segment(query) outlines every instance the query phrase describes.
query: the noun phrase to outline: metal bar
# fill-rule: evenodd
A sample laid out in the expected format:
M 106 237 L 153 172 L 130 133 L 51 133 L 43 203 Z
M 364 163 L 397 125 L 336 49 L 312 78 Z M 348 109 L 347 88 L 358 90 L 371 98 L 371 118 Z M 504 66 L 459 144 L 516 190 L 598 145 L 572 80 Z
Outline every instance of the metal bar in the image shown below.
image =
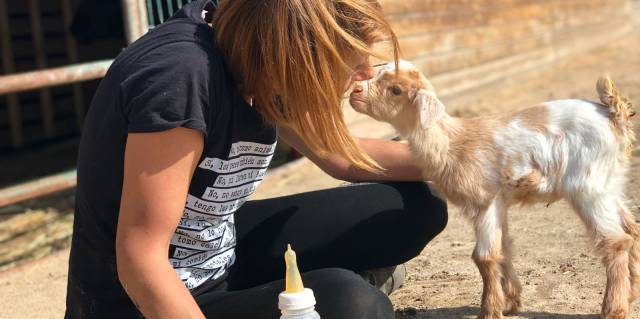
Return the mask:
M 45 69 L 47 66 L 46 52 L 45 52 L 42 26 L 39 0 L 29 0 L 28 2 L 31 27 L 31 32 L 36 60 L 37 69 Z M 54 113 L 51 93 L 48 88 L 42 88 L 40 91 L 40 104 L 45 135 L 48 138 L 53 138 L 55 135 L 55 117 Z
M 154 12 L 156 12 L 153 9 L 153 0 L 146 0 L 147 9 L 148 15 L 148 22 L 150 26 L 154 26 L 156 25 Z
M 159 18 L 159 24 L 160 24 L 164 22 L 164 13 L 162 5 L 162 0 L 156 0 L 156 3 L 157 15 Z
M 166 0 L 167 6 L 167 8 L 169 16 L 173 15 L 174 11 L 175 13 L 172 0 L 168 0 L 167 2 Z
M 144 35 L 145 33 L 149 31 L 149 23 L 148 19 L 147 8 L 144 0 L 134 0 L 137 1 L 138 7 L 138 15 L 140 22 L 139 21 L 140 29 L 140 36 Z M 131 1 L 133 0 L 128 0 Z
M 6 0 L 0 0 L 0 46 L 2 49 L 2 62 L 4 73 L 9 74 L 15 72 L 13 51 L 12 53 L 11 36 L 9 26 L 9 20 Z M 24 143 L 24 138 L 22 128 L 22 119 L 18 96 L 15 94 L 11 94 L 7 96 L 8 114 L 12 145 L 15 147 L 21 147 Z
M 69 171 L 28 182 L 14 186 L 8 187 L 0 190 L 0 207 L 7 206 L 19 202 L 60 191 L 75 187 L 77 183 L 77 174 L 76 170 Z
M 121 0 L 122 2 L 123 11 L 127 41 L 129 43 L 133 42 L 147 32 L 149 27 L 148 21 L 147 10 L 143 0 Z
M 72 21 L 72 9 L 70 0 L 62 0 L 60 2 L 63 21 L 65 42 L 66 43 L 68 59 L 70 64 L 74 64 L 78 62 L 76 42 L 70 32 L 70 28 Z M 81 84 L 75 83 L 72 87 L 74 108 L 76 116 L 76 124 L 80 132 L 82 128 L 84 117 L 84 102 L 82 88 Z
M 0 95 L 10 93 L 16 93 L 44 87 L 48 87 L 62 84 L 66 84 L 95 79 L 103 77 L 113 60 L 102 60 L 93 62 L 84 63 L 49 69 L 0 76 Z

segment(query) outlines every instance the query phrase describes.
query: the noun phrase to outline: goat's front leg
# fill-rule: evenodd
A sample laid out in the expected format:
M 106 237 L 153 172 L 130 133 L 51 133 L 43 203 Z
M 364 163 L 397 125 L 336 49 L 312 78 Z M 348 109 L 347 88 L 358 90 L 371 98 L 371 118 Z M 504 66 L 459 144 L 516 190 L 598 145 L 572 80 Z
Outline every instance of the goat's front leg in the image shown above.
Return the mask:
M 512 263 L 513 253 L 513 245 L 511 236 L 509 235 L 506 209 L 501 213 L 502 223 L 502 254 L 504 258 L 500 264 L 503 276 L 502 281 L 502 286 L 505 297 L 505 307 L 503 313 L 505 315 L 516 315 L 518 312 L 521 305 L 521 294 L 522 288 Z
M 502 216 L 504 212 L 504 208 L 502 202 L 496 199 L 489 207 L 488 209 L 478 212 L 473 219 L 476 236 L 476 245 L 472 256 L 478 268 L 483 280 L 483 291 L 481 305 L 481 312 L 477 319 L 497 319 L 502 318 L 502 313 L 505 307 L 505 297 L 502 286 L 501 281 L 503 277 L 501 263 L 505 260 L 502 251 Z

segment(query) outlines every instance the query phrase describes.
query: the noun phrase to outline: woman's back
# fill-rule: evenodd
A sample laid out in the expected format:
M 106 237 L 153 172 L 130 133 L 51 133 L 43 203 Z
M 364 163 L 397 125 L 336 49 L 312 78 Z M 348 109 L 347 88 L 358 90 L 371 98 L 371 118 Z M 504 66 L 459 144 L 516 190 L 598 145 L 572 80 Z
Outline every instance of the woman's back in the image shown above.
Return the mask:
M 234 260 L 235 232 L 233 213 L 253 190 L 266 169 L 275 145 L 275 129 L 263 121 L 260 115 L 238 95 L 233 79 L 228 76 L 222 59 L 213 46 L 213 31 L 200 15 L 208 1 L 197 1 L 185 6 L 170 19 L 147 34 L 127 48 L 118 56 L 102 81 L 92 101 L 83 130 L 78 163 L 78 182 L 73 239 L 70 262 L 66 317 L 133 315 L 138 313 L 122 287 L 116 272 L 115 239 L 123 180 L 125 147 L 128 133 L 158 132 L 177 127 L 184 127 L 202 131 L 206 138 L 200 167 L 196 169 L 189 190 L 187 207 L 171 242 L 168 258 L 187 286 L 192 288 L 213 277 L 220 277 Z

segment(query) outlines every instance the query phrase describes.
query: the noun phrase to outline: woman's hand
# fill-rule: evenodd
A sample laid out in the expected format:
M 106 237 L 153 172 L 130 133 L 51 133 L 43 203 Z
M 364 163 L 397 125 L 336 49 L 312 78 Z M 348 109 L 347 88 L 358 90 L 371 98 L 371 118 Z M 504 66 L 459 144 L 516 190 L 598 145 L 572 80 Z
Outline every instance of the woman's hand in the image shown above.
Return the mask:
M 129 134 L 126 144 L 122 196 L 117 228 L 116 245 L 117 270 L 119 279 L 127 293 L 146 318 L 204 318 L 204 316 L 190 293 L 179 278 L 169 263 L 168 258 L 169 243 L 183 212 L 190 181 L 203 149 L 203 134 L 198 131 L 181 127 L 161 132 Z

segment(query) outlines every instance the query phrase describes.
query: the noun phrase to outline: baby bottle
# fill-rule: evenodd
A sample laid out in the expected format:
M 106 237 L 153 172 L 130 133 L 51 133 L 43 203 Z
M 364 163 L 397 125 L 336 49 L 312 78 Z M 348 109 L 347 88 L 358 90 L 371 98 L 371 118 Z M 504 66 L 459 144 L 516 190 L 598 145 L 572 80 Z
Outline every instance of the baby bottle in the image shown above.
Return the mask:
M 304 288 L 300 274 L 297 267 L 296 254 L 288 244 L 287 250 L 284 255 L 286 266 L 286 278 L 285 276 L 286 287 L 284 291 L 279 294 L 279 298 L 278 307 L 281 311 L 281 315 L 280 319 L 320 319 L 319 315 L 315 310 L 315 298 L 312 290 L 308 288 Z

